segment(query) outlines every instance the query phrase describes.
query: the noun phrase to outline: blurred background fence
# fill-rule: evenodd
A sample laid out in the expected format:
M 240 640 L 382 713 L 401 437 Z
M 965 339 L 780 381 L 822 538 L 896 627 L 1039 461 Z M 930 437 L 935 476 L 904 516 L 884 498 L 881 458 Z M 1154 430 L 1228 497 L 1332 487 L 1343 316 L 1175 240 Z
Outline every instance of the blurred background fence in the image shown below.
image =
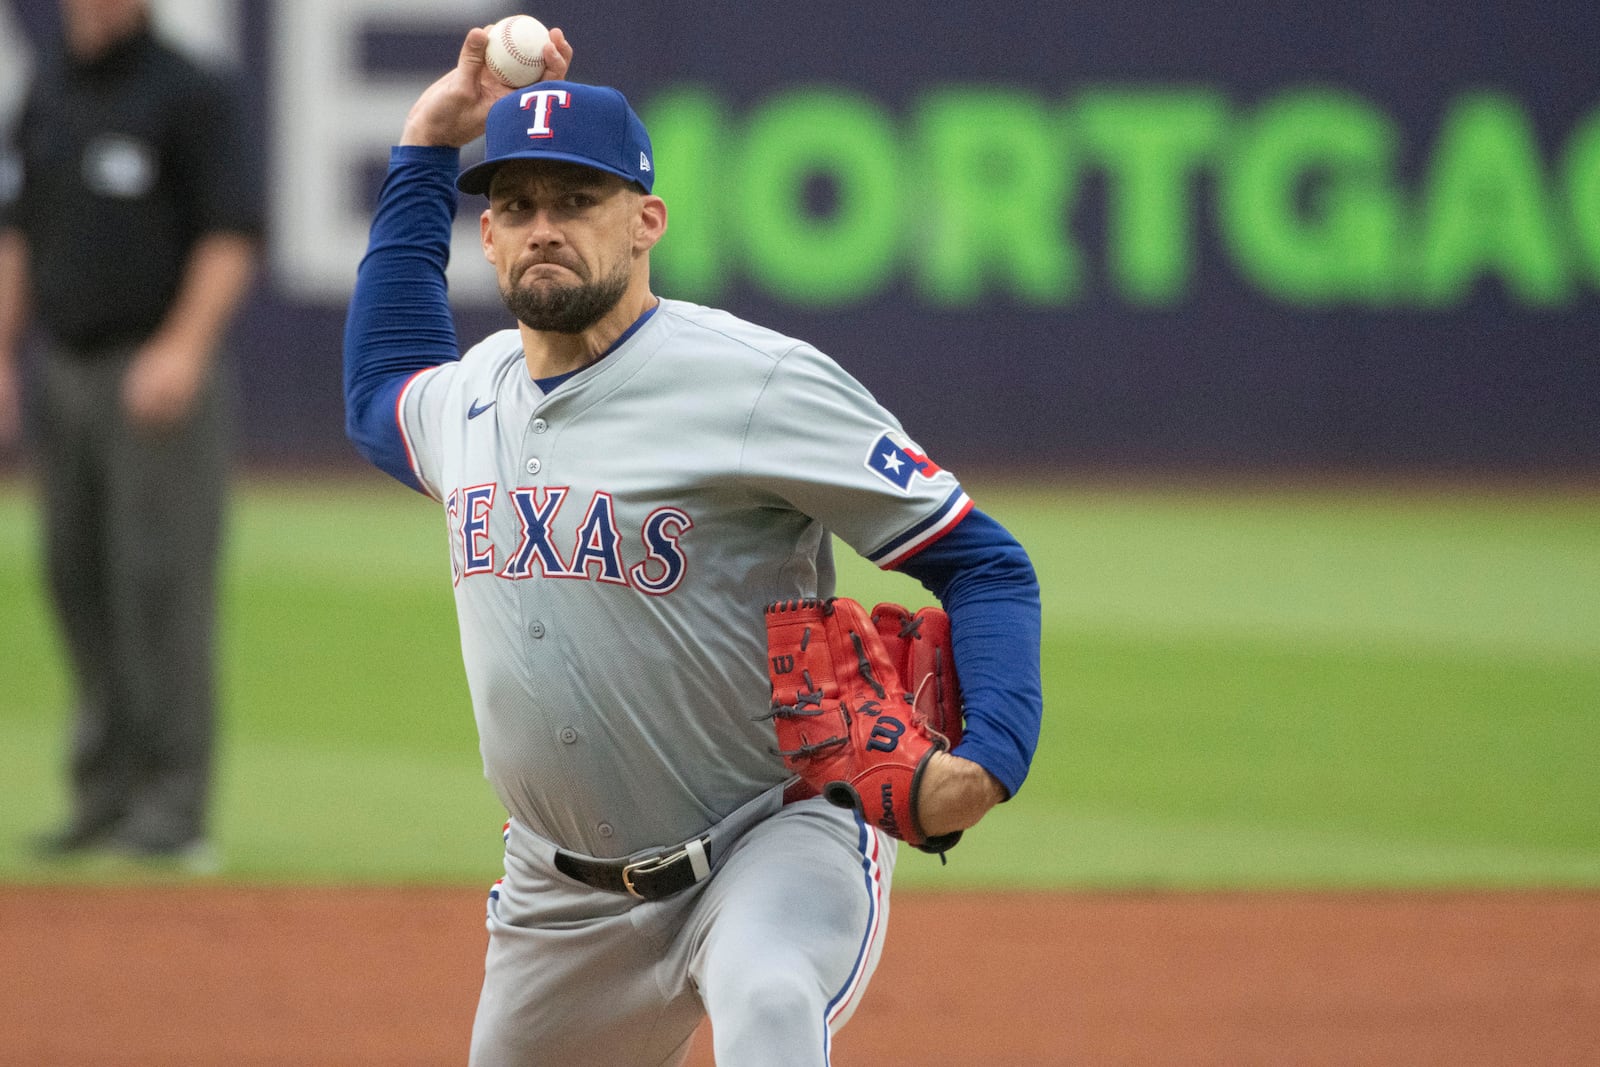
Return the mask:
M 242 63 L 271 168 L 271 263 L 235 333 L 245 395 L 245 459 L 274 466 L 352 462 L 342 436 L 338 362 L 343 314 L 386 152 L 415 93 L 451 63 L 465 25 L 523 9 L 567 30 L 578 47 L 576 77 L 621 86 L 651 125 L 672 228 L 656 259 L 658 292 L 724 306 L 812 341 L 850 367 L 946 466 L 1053 473 L 1116 470 L 1411 472 L 1566 478 L 1600 468 L 1600 95 L 1593 57 L 1600 7 L 1576 1 L 1451 7 L 1413 0 L 1195 5 L 1166 0 L 1068 6 L 997 0 L 980 11 L 911 4 L 813 4 L 426 0 L 156 0 L 169 34 Z M 39 44 L 57 32 L 54 0 L 12 0 L 0 10 L 0 98 L 11 108 Z M 505 324 L 476 246 L 476 204 L 463 204 L 452 281 L 464 341 Z

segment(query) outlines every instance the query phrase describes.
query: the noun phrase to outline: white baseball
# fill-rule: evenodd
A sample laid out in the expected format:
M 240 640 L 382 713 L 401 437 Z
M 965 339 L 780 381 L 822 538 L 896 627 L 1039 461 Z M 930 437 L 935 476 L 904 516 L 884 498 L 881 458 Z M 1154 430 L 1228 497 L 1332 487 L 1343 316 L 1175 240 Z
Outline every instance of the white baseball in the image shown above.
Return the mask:
M 533 84 L 543 76 L 545 65 L 543 54 L 544 46 L 549 40 L 549 34 L 545 26 L 533 16 L 519 14 L 502 19 L 490 27 L 488 44 L 486 50 L 486 63 L 490 71 L 502 82 L 514 88 L 520 88 Z

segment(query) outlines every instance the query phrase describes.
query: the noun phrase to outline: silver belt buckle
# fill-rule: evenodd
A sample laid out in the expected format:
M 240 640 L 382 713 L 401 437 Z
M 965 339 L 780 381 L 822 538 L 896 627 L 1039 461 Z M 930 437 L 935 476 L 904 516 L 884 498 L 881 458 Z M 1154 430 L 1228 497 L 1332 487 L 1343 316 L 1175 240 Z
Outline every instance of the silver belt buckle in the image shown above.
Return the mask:
M 680 861 L 688 860 L 693 873 L 691 884 L 698 883 L 710 875 L 710 866 L 707 849 L 710 839 L 709 834 L 687 841 L 680 848 L 668 853 L 663 853 L 624 865 L 621 881 L 629 895 L 641 900 L 647 899 L 634 887 L 632 879 L 635 874 L 654 873 Z
M 687 849 L 681 848 L 673 853 L 654 856 L 623 866 L 622 881 L 627 892 L 638 900 L 646 899 L 633 885 L 632 878 L 637 873 L 649 874 L 660 870 L 687 856 Z

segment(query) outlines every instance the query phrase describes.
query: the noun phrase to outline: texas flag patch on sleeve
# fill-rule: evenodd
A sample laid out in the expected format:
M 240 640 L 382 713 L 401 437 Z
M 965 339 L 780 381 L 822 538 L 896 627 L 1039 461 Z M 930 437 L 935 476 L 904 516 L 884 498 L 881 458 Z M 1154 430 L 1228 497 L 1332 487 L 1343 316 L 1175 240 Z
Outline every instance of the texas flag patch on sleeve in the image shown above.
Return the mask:
M 903 493 L 909 492 L 914 478 L 920 476 L 928 479 L 942 469 L 935 465 L 916 444 L 895 430 L 885 430 L 867 453 L 864 463 L 868 470 Z

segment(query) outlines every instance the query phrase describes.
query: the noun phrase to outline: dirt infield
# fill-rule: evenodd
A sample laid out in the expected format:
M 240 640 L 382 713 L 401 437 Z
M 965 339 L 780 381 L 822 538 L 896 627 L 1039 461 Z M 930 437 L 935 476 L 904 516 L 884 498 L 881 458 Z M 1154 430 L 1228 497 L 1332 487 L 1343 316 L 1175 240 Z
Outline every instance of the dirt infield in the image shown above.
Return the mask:
M 1012 894 L 991 896 L 900 893 L 894 901 L 888 945 L 874 986 L 835 1046 L 837 1066 L 1129 1064 L 1575 1065 L 1600 1063 L 1600 893 L 1356 894 Z M 463 1063 L 484 948 L 481 894 L 458 890 L 240 888 L 189 885 L 134 889 L 0 887 L 0 1065 L 62 1065 L 410 1065 Z M 710 1065 L 708 1035 L 701 1033 L 691 1064 Z

